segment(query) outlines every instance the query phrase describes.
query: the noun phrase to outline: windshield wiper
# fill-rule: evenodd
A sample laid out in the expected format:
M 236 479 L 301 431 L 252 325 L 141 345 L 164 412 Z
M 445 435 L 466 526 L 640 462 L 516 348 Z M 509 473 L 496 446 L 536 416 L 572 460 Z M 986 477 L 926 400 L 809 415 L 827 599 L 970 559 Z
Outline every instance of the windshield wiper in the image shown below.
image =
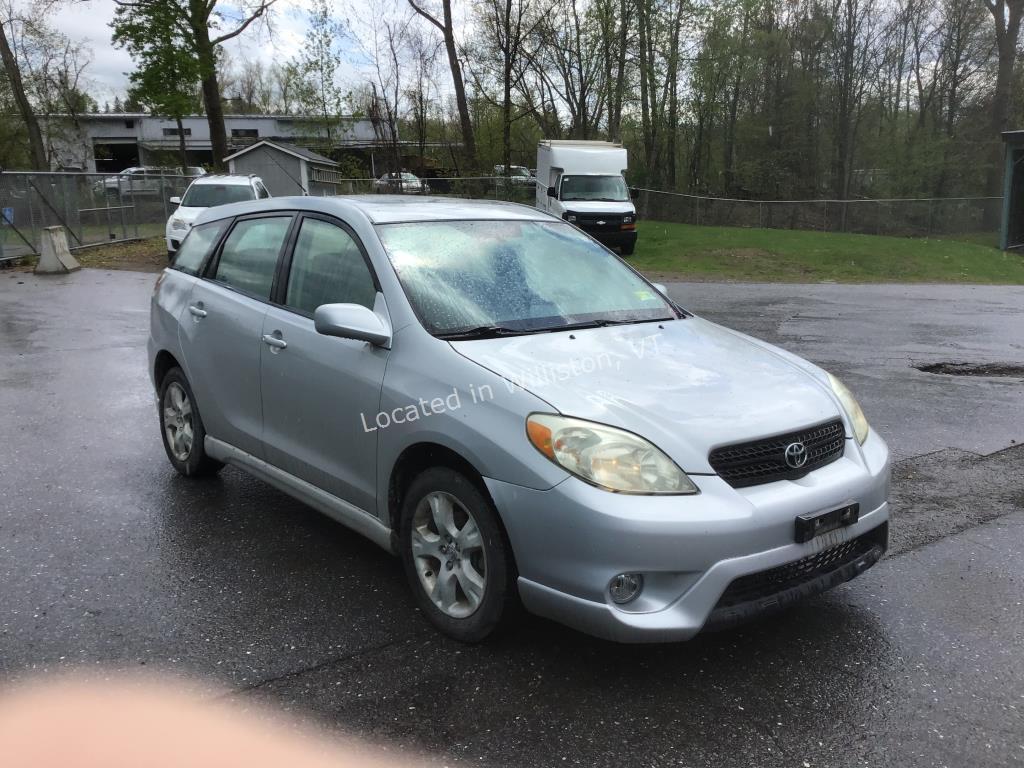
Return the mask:
M 511 328 L 506 326 L 492 325 L 484 325 L 466 329 L 459 329 L 438 334 L 435 334 L 437 338 L 445 340 L 455 340 L 480 339 L 524 335 L 534 331 Z
M 633 319 L 602 319 L 558 326 L 544 328 L 543 331 L 550 332 L 596 328 L 621 325 L 657 322 L 663 322 L 673 318 L 655 318 L 643 319 L 635 318 Z

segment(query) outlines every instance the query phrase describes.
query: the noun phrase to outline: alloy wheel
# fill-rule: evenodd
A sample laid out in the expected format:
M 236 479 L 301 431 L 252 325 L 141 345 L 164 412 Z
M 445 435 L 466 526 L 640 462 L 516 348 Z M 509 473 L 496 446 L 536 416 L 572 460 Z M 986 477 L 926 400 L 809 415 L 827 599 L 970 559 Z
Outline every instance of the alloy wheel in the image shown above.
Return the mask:
M 436 490 L 426 495 L 417 506 L 412 520 L 411 539 L 413 560 L 421 585 L 431 602 L 447 615 L 456 618 L 465 618 L 473 614 L 482 602 L 486 587 L 486 555 L 480 530 L 471 512 L 454 495 Z
M 164 394 L 163 411 L 164 429 L 167 443 L 175 459 L 182 462 L 186 462 L 191 452 L 194 438 L 193 415 L 192 405 L 187 393 L 181 385 L 176 381 L 169 384 Z

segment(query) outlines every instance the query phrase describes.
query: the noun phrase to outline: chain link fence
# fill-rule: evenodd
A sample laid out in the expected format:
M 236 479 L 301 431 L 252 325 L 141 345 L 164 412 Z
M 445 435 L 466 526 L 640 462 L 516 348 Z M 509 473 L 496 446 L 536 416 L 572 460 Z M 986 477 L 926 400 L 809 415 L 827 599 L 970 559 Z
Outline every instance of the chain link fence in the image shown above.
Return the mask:
M 69 246 L 73 249 L 106 243 L 156 236 L 163 233 L 167 219 L 175 207 L 169 199 L 182 194 L 193 178 L 174 174 L 148 174 L 33 173 L 1 172 L 0 177 L 0 263 L 38 253 L 42 229 L 52 226 L 63 226 L 67 233 Z
M 494 176 L 455 177 L 394 178 L 382 179 L 344 177 L 334 171 L 313 168 L 312 181 L 334 186 L 335 194 L 344 195 L 377 194 L 398 194 L 444 196 L 474 199 L 502 200 L 530 204 L 535 203 L 536 183 L 534 178 Z
M 64 226 L 71 249 L 161 235 L 175 206 L 169 200 L 182 194 L 193 178 L 174 174 L 149 173 L 121 174 L 0 172 L 0 263 L 38 253 L 42 229 L 51 226 Z M 640 218 L 699 225 L 808 230 L 919 237 L 994 234 L 992 222 L 1000 220 L 1002 198 L 887 199 L 763 201 L 705 197 L 640 188 L 635 201 Z M 333 171 L 313 169 L 312 181 L 336 194 L 398 194 L 444 196 L 511 201 L 531 205 L 535 202 L 536 182 L 533 178 L 494 176 L 425 178 L 347 178 Z
M 699 225 L 824 231 L 914 237 L 956 236 L 994 233 L 1001 214 L 1002 197 L 949 198 L 765 201 L 704 197 L 641 188 L 636 203 L 640 218 Z

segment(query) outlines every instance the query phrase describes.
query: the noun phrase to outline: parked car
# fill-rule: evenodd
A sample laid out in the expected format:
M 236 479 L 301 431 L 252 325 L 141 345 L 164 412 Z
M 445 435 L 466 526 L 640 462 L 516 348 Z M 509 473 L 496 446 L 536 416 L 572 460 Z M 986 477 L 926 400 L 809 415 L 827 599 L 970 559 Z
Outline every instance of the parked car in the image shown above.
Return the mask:
M 513 186 L 524 187 L 534 187 L 536 183 L 536 178 L 530 173 L 529 169 L 523 166 L 511 166 L 508 175 Z M 505 165 L 495 165 L 493 169 L 494 176 L 506 177 Z
M 103 178 L 94 182 L 93 188 L 95 192 L 114 197 L 130 196 L 151 197 L 172 193 L 177 179 L 170 179 L 166 177 L 177 177 L 181 175 L 176 169 L 159 167 L 147 167 L 129 167 L 116 175 Z
M 177 173 L 187 177 L 196 178 L 204 175 L 208 172 L 203 167 L 195 166 L 186 166 L 185 168 L 179 167 L 175 169 Z
M 878 561 L 888 544 L 889 452 L 848 389 L 836 377 L 788 352 L 692 315 L 607 249 L 564 221 L 525 205 L 433 198 L 291 197 L 222 206 L 202 213 L 153 293 L 148 357 L 164 446 L 172 466 L 184 476 L 210 475 L 227 463 L 247 471 L 332 517 L 400 557 L 420 610 L 439 630 L 464 642 L 490 635 L 517 598 L 531 611 L 590 633 L 620 641 L 674 641 L 778 609 L 854 577 Z
M 168 219 L 165 229 L 165 236 L 169 260 L 171 259 L 199 215 L 209 208 L 249 200 L 264 199 L 272 197 L 260 178 L 253 175 L 203 174 L 189 185 L 182 197 L 171 197 L 169 202 L 178 206 Z
M 377 192 L 390 193 L 412 193 L 425 194 L 430 192 L 430 188 L 427 182 L 408 172 L 393 172 L 385 174 L 374 182 L 374 187 Z

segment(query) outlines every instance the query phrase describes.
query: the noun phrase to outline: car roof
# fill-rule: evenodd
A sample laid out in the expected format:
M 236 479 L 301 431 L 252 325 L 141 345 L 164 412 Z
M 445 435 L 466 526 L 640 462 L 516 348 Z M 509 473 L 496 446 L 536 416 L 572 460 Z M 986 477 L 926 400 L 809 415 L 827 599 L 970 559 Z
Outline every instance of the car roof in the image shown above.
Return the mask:
M 352 196 L 316 197 L 312 196 L 272 198 L 225 205 L 210 209 L 200 219 L 198 223 L 265 211 L 292 210 L 319 212 L 344 218 L 357 211 L 375 224 L 433 221 L 474 220 L 519 220 L 550 221 L 557 218 L 531 206 L 508 202 L 441 197 L 398 195 L 359 195 Z
M 256 177 L 253 176 L 232 174 L 206 174 L 197 177 L 192 183 L 194 185 L 203 185 L 218 184 L 237 185 L 241 186 L 250 184 Z

